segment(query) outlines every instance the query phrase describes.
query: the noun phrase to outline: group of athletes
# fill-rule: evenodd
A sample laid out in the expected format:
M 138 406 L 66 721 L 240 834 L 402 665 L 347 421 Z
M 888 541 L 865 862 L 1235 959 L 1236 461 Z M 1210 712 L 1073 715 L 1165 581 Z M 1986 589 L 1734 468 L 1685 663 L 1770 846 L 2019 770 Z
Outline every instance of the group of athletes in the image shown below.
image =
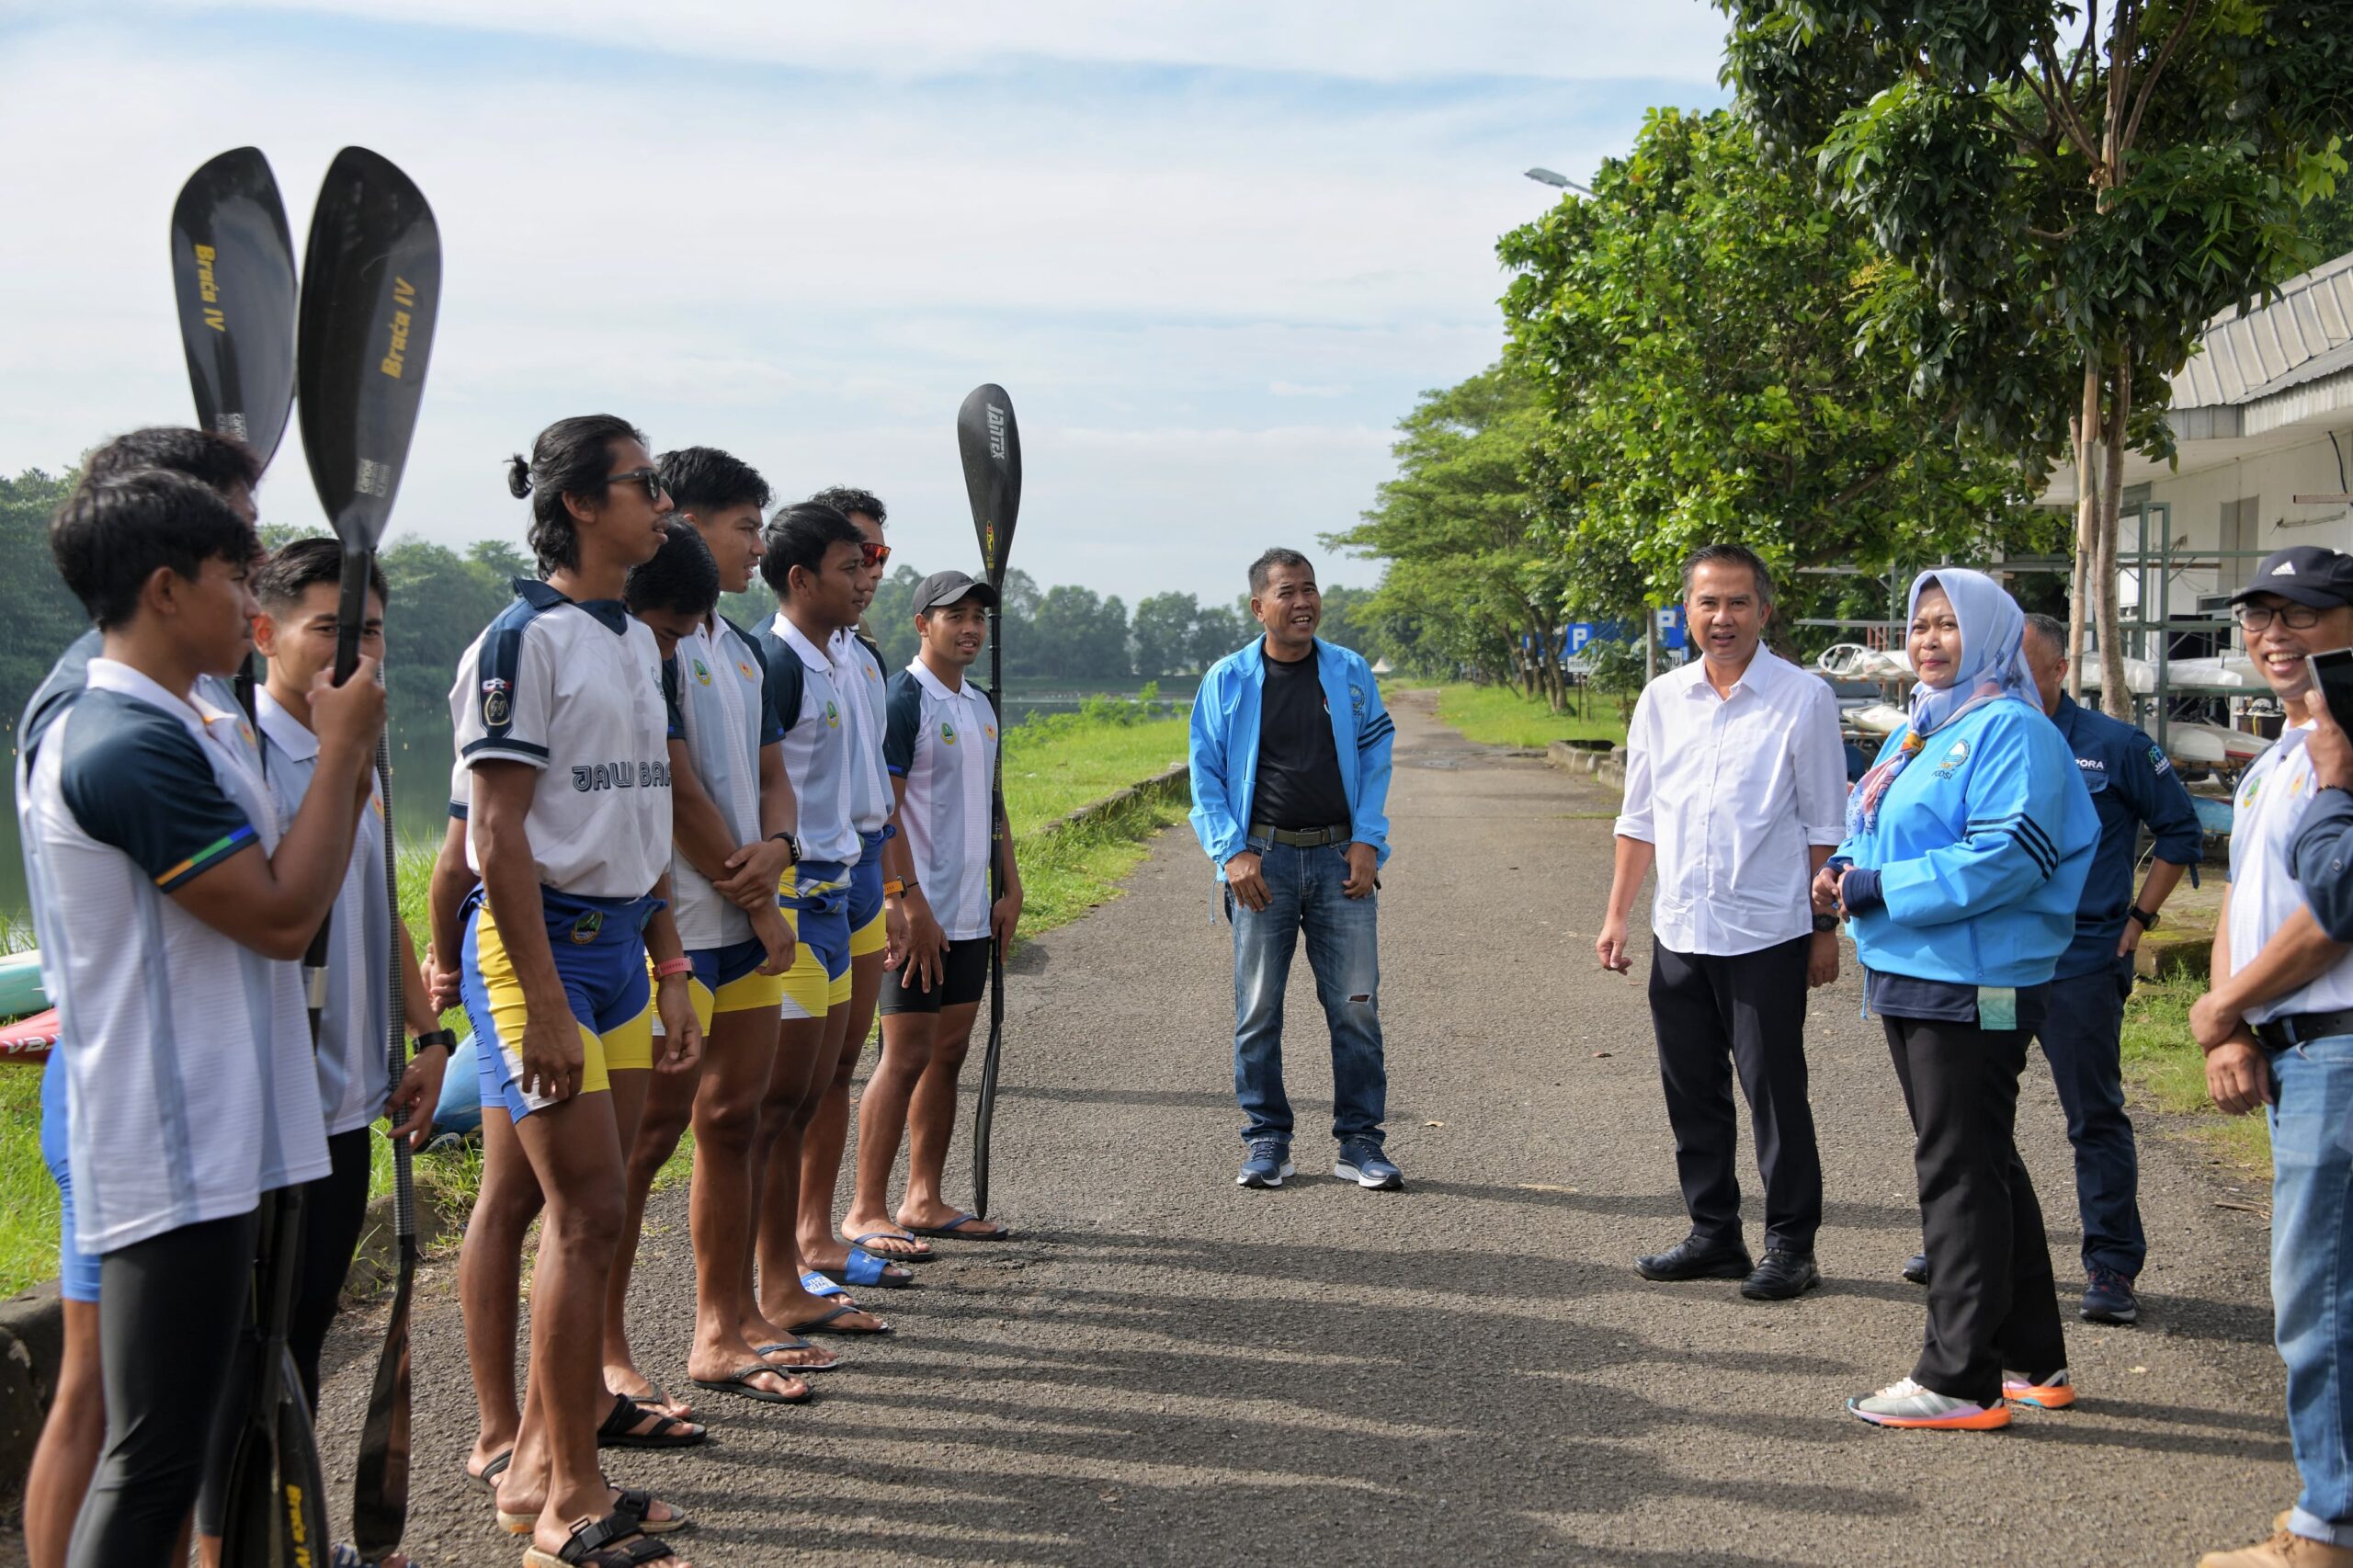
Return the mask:
M 996 601 L 987 583 L 940 571 L 915 588 L 916 659 L 891 673 L 862 622 L 891 553 L 878 497 L 838 488 L 779 508 L 756 469 L 709 447 L 654 454 L 626 420 L 597 415 L 552 424 L 509 472 L 540 572 L 461 656 L 449 699 L 458 752 L 421 960 L 391 910 L 372 762 L 385 711 L 377 676 L 389 596 L 373 579 L 358 675 L 334 684 L 340 546 L 318 538 L 260 552 L 252 453 L 228 438 L 186 428 L 137 431 L 99 449 L 51 523 L 52 554 L 97 627 L 58 662 L 19 729 L 19 810 L 38 936 L 63 1034 L 45 1083 L 43 1143 L 63 1195 L 66 1359 L 27 1492 L 32 1568 L 150 1568 L 184 1560 L 191 1524 L 209 1565 L 219 1561 L 223 1461 L 243 1410 L 260 1199 L 281 1187 L 303 1190 L 301 1264 L 289 1340 L 307 1394 L 363 1224 L 374 1120 L 419 1147 L 458 1041 L 439 1016 L 461 1005 L 475 1041 L 484 1167 L 458 1273 L 480 1428 L 464 1469 L 537 1567 L 684 1562 L 667 1542 L 693 1522 L 649 1493 L 608 1483 L 597 1450 L 693 1446 L 708 1434 L 631 1354 L 628 1291 L 646 1194 L 690 1126 L 694 1324 L 685 1381 L 711 1394 L 796 1404 L 839 1358 L 805 1337 L 889 1333 L 849 1292 L 906 1286 L 937 1239 L 1003 1240 L 1008 1230 L 952 1208 L 941 1190 L 961 1073 L 996 945 L 1010 939 L 1023 895 L 1008 828 L 991 794 L 998 725 L 990 697 L 966 681 Z M 835 1225 L 853 1069 L 880 1007 L 883 1047 L 862 1096 L 852 1195 Z M 514 1366 L 526 1233 L 539 1220 L 528 1367 L 519 1398 Z M 307 1017 L 299 962 L 324 920 L 331 937 L 322 1006 Z M 718 611 L 757 575 L 775 595 L 774 619 L 747 631 Z M 395 1084 L 387 1054 L 396 960 L 415 1057 Z M 250 724 L 231 680 L 252 647 L 267 661 Z M 895 1208 L 889 1188 L 903 1142 L 910 1173 Z

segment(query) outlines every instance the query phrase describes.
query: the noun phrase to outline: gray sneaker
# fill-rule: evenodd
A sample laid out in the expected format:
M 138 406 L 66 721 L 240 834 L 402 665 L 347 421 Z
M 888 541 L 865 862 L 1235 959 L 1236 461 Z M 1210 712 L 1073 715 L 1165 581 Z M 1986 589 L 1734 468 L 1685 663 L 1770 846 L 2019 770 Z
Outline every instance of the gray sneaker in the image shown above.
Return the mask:
M 1949 1430 L 1986 1430 L 2008 1426 L 2012 1417 L 2006 1403 L 1998 1398 L 1989 1406 L 1938 1393 L 1906 1377 L 1870 1396 L 1848 1400 L 1847 1408 L 1857 1416 L 1874 1425 L 1892 1427 Z
M 1403 1175 L 1399 1167 L 1386 1158 L 1381 1145 L 1359 1140 L 1343 1144 L 1334 1169 L 1335 1176 L 1370 1190 L 1400 1190 L 1403 1186 Z

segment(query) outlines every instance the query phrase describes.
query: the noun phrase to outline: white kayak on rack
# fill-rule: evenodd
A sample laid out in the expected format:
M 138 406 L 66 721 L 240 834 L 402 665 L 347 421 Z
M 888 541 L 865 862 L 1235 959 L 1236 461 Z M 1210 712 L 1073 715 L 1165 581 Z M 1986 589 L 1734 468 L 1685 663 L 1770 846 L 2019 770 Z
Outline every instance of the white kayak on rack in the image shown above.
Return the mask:
M 1852 643 L 1833 645 L 1817 656 L 1816 670 L 1835 680 L 1908 681 L 1914 674 L 1906 653 L 1896 649 L 1874 649 Z
M 1907 710 L 1899 706 L 1884 703 L 1874 703 L 1854 710 L 1847 716 L 1855 728 L 1863 733 L 1882 736 L 1892 734 L 1905 727 L 1909 718 Z
M 2234 654 L 2226 656 L 2169 660 L 2165 666 L 2168 685 L 2180 687 L 2268 689 L 2268 684 L 2256 670 L 2252 661 L 2242 655 Z
M 2123 660 L 2126 687 L 2137 696 L 2154 692 L 2156 680 L 2156 665 L 2145 661 L 2128 657 Z M 2099 654 L 2087 652 L 2079 661 L 2083 690 L 2098 690 L 2105 677 Z M 2181 666 L 2178 662 L 2174 666 L 2177 670 Z
M 2165 748 L 2168 756 L 2177 764 L 2203 767 L 2242 767 L 2260 757 L 2275 742 L 2254 733 L 2205 722 L 2177 721 L 2167 724 Z

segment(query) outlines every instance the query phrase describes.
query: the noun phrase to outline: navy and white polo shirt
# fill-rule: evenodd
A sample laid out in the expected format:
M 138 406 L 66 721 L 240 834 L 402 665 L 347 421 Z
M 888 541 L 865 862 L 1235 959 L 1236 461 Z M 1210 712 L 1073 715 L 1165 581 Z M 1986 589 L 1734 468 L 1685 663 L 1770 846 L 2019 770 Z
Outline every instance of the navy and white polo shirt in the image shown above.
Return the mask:
M 829 655 L 806 637 L 780 611 L 754 636 L 762 652 L 771 707 L 783 732 L 782 755 L 799 809 L 796 835 L 803 861 L 855 865 L 862 849 L 854 820 L 854 770 L 848 719 Z
M 387 1051 L 391 1014 L 390 971 L 392 940 L 384 866 L 384 822 L 381 792 L 371 781 L 369 801 L 356 827 L 353 852 L 330 916 L 326 1000 L 320 1016 L 315 1058 L 316 1078 L 329 1137 L 365 1128 L 382 1114 L 392 1085 Z M 268 790 L 281 820 L 291 823 L 314 776 L 319 747 L 314 733 L 263 689 L 256 692 L 256 715 L 264 745 Z
M 18 808 L 46 988 L 60 1004 L 78 1244 L 101 1256 L 178 1228 L 250 1211 L 265 1191 L 326 1175 L 329 1164 L 298 964 L 267 959 L 201 922 L 168 895 L 250 846 L 274 852 L 281 824 L 233 714 L 201 710 L 127 665 L 92 659 L 82 696 L 51 719 Z
M 998 741 L 996 721 L 988 697 L 968 680 L 950 689 L 919 657 L 889 683 L 885 760 L 892 773 L 907 780 L 899 818 L 917 879 L 948 939 L 960 941 L 989 935 L 990 858 L 993 840 L 992 786 Z
M 894 797 L 882 753 L 886 727 L 886 683 L 880 653 L 854 630 L 845 629 L 829 640 L 828 650 L 837 688 L 842 692 L 852 744 L 852 823 L 860 835 L 879 833 L 888 823 L 894 806 Z
M 461 657 L 449 700 L 459 754 L 469 767 L 491 761 L 520 762 L 540 771 L 525 825 L 541 883 L 574 895 L 631 899 L 645 896 L 670 868 L 672 833 L 667 744 L 670 729 L 654 634 L 614 600 L 574 602 L 540 581 L 517 580 L 517 599 L 495 619 Z M 480 849 L 468 833 L 468 865 L 481 875 Z
M 726 618 L 715 616 L 690 637 L 680 640 L 665 673 L 665 685 L 696 778 L 719 812 L 736 846 L 756 844 L 763 838 L 759 776 L 761 748 L 781 741 L 783 733 L 768 706 L 761 650 Z M 752 923 L 744 910 L 719 892 L 683 854 L 674 854 L 671 866 L 674 915 L 682 944 L 691 953 L 750 940 Z

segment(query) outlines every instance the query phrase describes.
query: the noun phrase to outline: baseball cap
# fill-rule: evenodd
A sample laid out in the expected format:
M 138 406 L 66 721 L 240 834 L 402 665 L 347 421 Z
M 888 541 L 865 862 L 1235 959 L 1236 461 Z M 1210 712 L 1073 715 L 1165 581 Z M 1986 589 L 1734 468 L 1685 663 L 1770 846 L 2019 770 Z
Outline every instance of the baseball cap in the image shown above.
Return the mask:
M 2261 595 L 2273 595 L 2297 604 L 2315 608 L 2328 608 L 2353 603 L 2353 556 L 2318 546 L 2297 546 L 2275 551 L 2262 560 L 2245 586 L 2232 597 L 2230 603 L 2237 605 Z
M 912 601 L 912 613 L 922 614 L 935 608 L 953 603 L 976 594 L 984 606 L 995 609 L 999 602 L 998 595 L 985 584 L 978 582 L 962 572 L 950 570 L 935 573 L 925 578 L 915 586 Z M 2348 569 L 2353 571 L 2353 559 L 2347 559 Z

